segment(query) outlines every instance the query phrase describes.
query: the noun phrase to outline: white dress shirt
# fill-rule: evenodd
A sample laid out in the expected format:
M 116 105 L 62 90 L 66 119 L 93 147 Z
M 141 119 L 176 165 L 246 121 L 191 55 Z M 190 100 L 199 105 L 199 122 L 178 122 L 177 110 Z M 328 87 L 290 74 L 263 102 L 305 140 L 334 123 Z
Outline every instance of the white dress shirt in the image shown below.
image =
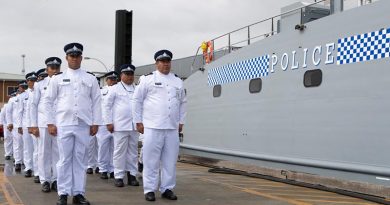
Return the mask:
M 141 76 L 140 83 L 137 87 L 133 96 L 133 115 L 135 123 L 143 123 L 145 128 L 162 129 L 178 129 L 180 123 L 184 125 L 186 113 L 186 102 L 187 102 L 182 80 L 171 73 L 167 75 L 163 74 L 158 71 L 154 71 L 153 73 L 145 76 Z
M 48 87 L 47 93 L 43 98 L 43 104 L 47 120 L 47 124 L 55 124 L 58 126 L 78 125 L 80 119 L 89 125 L 102 125 L 101 99 L 100 88 L 95 77 L 80 68 L 75 70 L 68 68 L 63 72 L 64 73 L 53 76 Z M 55 100 L 57 100 L 57 105 L 55 113 L 52 109 Z
M 46 110 L 44 107 L 43 99 L 44 97 L 47 93 L 48 87 L 51 77 L 47 77 L 42 80 L 34 84 L 34 89 L 33 96 L 31 102 L 30 108 L 31 126 L 34 127 L 43 127 L 43 128 L 47 127 L 47 120 L 45 112 Z M 56 109 L 56 101 L 53 102 L 53 106 L 52 108 L 54 114 Z
M 134 84 L 128 85 L 122 82 L 119 82 L 115 85 L 111 86 L 103 110 L 104 120 L 106 124 L 114 124 L 114 131 L 131 131 L 136 129 L 133 123 L 131 101 L 135 88 Z

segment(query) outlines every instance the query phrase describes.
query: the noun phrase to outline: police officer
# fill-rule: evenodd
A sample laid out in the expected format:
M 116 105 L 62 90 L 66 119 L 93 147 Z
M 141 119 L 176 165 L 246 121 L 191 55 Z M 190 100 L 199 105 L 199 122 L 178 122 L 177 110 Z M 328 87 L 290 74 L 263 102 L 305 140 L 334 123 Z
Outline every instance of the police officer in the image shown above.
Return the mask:
M 46 193 L 52 191 L 57 191 L 57 174 L 56 163 L 58 162 L 59 158 L 57 140 L 54 136 L 49 133 L 47 127 L 47 119 L 45 113 L 46 109 L 44 106 L 43 100 L 47 92 L 48 86 L 51 79 L 54 75 L 60 71 L 60 67 L 62 62 L 60 58 L 56 57 L 50 57 L 45 60 L 46 68 L 38 71 L 39 73 L 38 75 L 41 80 L 34 86 L 34 93 L 32 101 L 31 110 L 31 115 L 32 133 L 37 137 L 39 146 L 38 147 L 39 152 L 38 154 L 39 174 L 40 172 L 39 181 L 42 186 L 41 190 Z M 56 102 L 53 102 L 53 107 L 50 108 L 55 111 L 56 106 Z
M 107 103 L 104 104 L 103 114 L 106 119 L 107 128 L 109 132 L 113 133 L 114 139 L 114 149 L 113 158 L 115 181 L 115 186 L 120 187 L 124 186 L 123 178 L 126 172 L 128 180 L 127 184 L 133 186 L 139 186 L 139 183 L 136 178 L 137 171 L 138 145 L 138 137 L 139 135 L 134 126 L 133 122 L 131 106 L 131 100 L 135 89 L 134 80 L 134 75 L 135 67 L 130 64 L 125 64 L 120 67 L 121 74 L 120 75 L 121 81 L 111 88 L 107 98 Z
M 9 101 L 7 109 L 7 121 L 8 125 L 7 128 L 11 133 L 12 131 L 13 139 L 13 148 L 15 163 L 15 171 L 20 172 L 21 170 L 22 165 L 23 161 L 23 139 L 22 135 L 18 132 L 18 128 L 21 127 L 21 123 L 18 119 L 18 106 L 20 105 L 21 101 L 19 98 L 20 93 L 27 89 L 27 85 L 26 81 L 20 81 L 18 85 L 18 89 L 16 93 L 16 96 L 11 98 Z
M 144 134 L 143 149 L 143 159 L 144 167 L 143 174 L 144 194 L 147 201 L 155 201 L 155 192 L 159 183 L 159 171 L 161 162 L 161 181 L 159 190 L 164 198 L 172 200 L 177 200 L 177 196 L 172 192 L 176 184 L 176 162 L 178 157 L 179 145 L 179 134 L 182 130 L 185 118 L 186 110 L 186 99 L 182 80 L 174 74 L 170 72 L 171 66 L 172 53 L 167 50 L 161 50 L 156 52 L 154 58 L 156 62 L 157 70 L 150 74 L 140 78 L 140 83 L 137 87 L 133 96 L 133 116 L 139 132 Z
M 5 160 L 11 160 L 11 157 L 13 153 L 12 141 L 12 136 L 11 132 L 7 129 L 6 112 L 7 108 L 7 104 L 6 102 L 1 110 L 0 117 L 0 125 L 3 129 L 4 142 Z
M 107 130 L 107 126 L 104 125 L 99 127 L 98 133 L 96 135 L 98 142 L 98 162 L 99 168 L 101 175 L 101 179 L 108 179 L 108 173 L 110 173 L 110 178 L 114 178 L 113 154 L 114 146 L 114 141 L 112 133 Z M 115 85 L 119 76 L 117 72 L 112 71 L 107 73 L 103 76 L 106 80 L 106 86 L 102 87 L 101 91 L 102 99 L 102 111 L 107 100 L 108 94 L 110 91 L 111 86 Z M 103 121 L 105 117 L 103 114 Z
M 17 121 L 21 123 L 19 123 L 18 132 L 22 135 L 23 139 L 23 145 L 24 153 L 23 155 L 25 167 L 25 177 L 31 177 L 34 167 L 34 145 L 36 145 L 31 135 L 28 131 L 30 120 L 30 116 L 29 109 L 30 107 L 29 102 L 33 87 L 37 79 L 37 76 L 35 72 L 30 73 L 26 74 L 26 80 L 28 88 L 19 95 L 20 101 L 18 108 Z M 38 173 L 37 168 L 33 171 Z
M 62 73 L 51 78 L 48 88 L 48 93 L 44 98 L 44 105 L 48 126 L 49 133 L 57 138 L 59 154 L 59 160 L 57 164 L 57 184 L 59 198 L 56 205 L 63 205 L 67 204 L 67 195 L 73 195 L 73 204 L 77 204 L 90 205 L 89 201 L 84 197 L 85 193 L 87 161 L 87 147 L 90 140 L 90 136 L 94 136 L 98 130 L 98 125 L 102 123 L 100 88 L 94 76 L 81 69 L 83 46 L 78 43 L 70 43 L 65 46 L 64 49 L 68 66 Z M 57 100 L 56 113 L 51 109 L 55 100 Z

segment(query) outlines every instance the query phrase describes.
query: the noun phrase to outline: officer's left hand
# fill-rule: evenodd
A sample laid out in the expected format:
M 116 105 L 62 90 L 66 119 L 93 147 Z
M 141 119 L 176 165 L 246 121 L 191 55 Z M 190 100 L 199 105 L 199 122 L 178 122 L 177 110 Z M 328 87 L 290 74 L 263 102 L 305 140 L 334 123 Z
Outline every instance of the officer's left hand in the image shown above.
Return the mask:
M 90 128 L 90 134 L 91 136 L 95 136 L 98 130 L 98 125 L 91 125 Z
M 179 124 L 179 133 L 181 133 L 183 129 L 183 125 L 185 124 Z
M 18 129 L 18 133 L 21 134 L 23 134 L 23 130 L 22 127 L 19 127 Z

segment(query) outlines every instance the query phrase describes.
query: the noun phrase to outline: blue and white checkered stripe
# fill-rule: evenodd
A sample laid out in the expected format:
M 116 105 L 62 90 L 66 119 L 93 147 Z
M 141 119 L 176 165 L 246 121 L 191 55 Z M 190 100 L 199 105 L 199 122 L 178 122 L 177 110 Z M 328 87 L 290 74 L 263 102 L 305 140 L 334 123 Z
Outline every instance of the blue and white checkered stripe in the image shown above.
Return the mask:
M 390 28 L 386 29 L 383 29 L 376 31 L 344 38 L 338 40 L 338 44 L 337 63 L 338 65 L 373 60 L 388 57 L 390 56 Z
M 265 55 L 263 56 L 254 58 L 234 63 L 211 69 L 208 72 L 208 85 L 211 86 L 233 82 L 243 80 L 257 78 L 267 76 L 269 72 L 269 55 Z

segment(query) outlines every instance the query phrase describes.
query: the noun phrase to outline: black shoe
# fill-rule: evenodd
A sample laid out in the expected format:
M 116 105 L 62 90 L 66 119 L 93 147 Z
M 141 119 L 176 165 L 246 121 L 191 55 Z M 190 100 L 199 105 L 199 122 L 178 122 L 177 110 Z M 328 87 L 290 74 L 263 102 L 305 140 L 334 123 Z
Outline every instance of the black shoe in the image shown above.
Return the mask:
M 139 186 L 139 182 L 137 180 L 135 176 L 129 174 L 131 173 L 127 172 L 128 182 L 127 184 L 131 186 Z
M 57 191 L 57 181 L 53 181 L 51 185 L 51 190 L 53 191 Z
M 32 177 L 32 169 L 31 171 L 30 169 L 25 172 L 25 177 L 30 178 L 28 177 Z
M 88 174 L 93 174 L 93 168 L 88 168 L 86 172 Z
M 110 178 L 116 178 L 114 176 L 114 172 L 111 172 L 110 174 Z
M 102 172 L 101 176 L 99 177 L 102 179 L 108 179 L 108 175 L 107 172 Z
M 60 195 L 57 201 L 57 205 L 67 205 L 67 195 Z
M 177 197 L 174 193 L 174 192 L 168 189 L 161 195 L 163 199 L 164 198 L 171 200 L 177 200 Z
M 40 183 L 40 179 L 39 176 L 35 176 L 34 179 L 34 183 Z
M 153 192 L 149 192 L 145 194 L 145 200 L 148 201 L 155 201 L 156 200 L 155 197 L 155 193 Z
M 138 162 L 138 170 L 141 174 L 143 171 L 143 163 Z
M 16 172 L 20 172 L 21 170 L 21 164 L 15 164 L 15 170 Z
M 99 172 L 99 167 L 96 167 L 95 170 L 95 174 L 98 174 Z
M 11 156 L 5 156 L 5 160 L 11 160 Z
M 50 183 L 46 181 L 42 184 L 42 190 L 41 188 L 42 192 L 43 192 L 47 193 L 51 191 L 50 187 Z
M 118 187 L 124 187 L 124 184 L 123 179 L 115 179 L 115 186 Z
M 84 205 L 90 205 L 89 201 L 83 196 L 83 195 L 79 194 L 73 197 L 73 204 Z

